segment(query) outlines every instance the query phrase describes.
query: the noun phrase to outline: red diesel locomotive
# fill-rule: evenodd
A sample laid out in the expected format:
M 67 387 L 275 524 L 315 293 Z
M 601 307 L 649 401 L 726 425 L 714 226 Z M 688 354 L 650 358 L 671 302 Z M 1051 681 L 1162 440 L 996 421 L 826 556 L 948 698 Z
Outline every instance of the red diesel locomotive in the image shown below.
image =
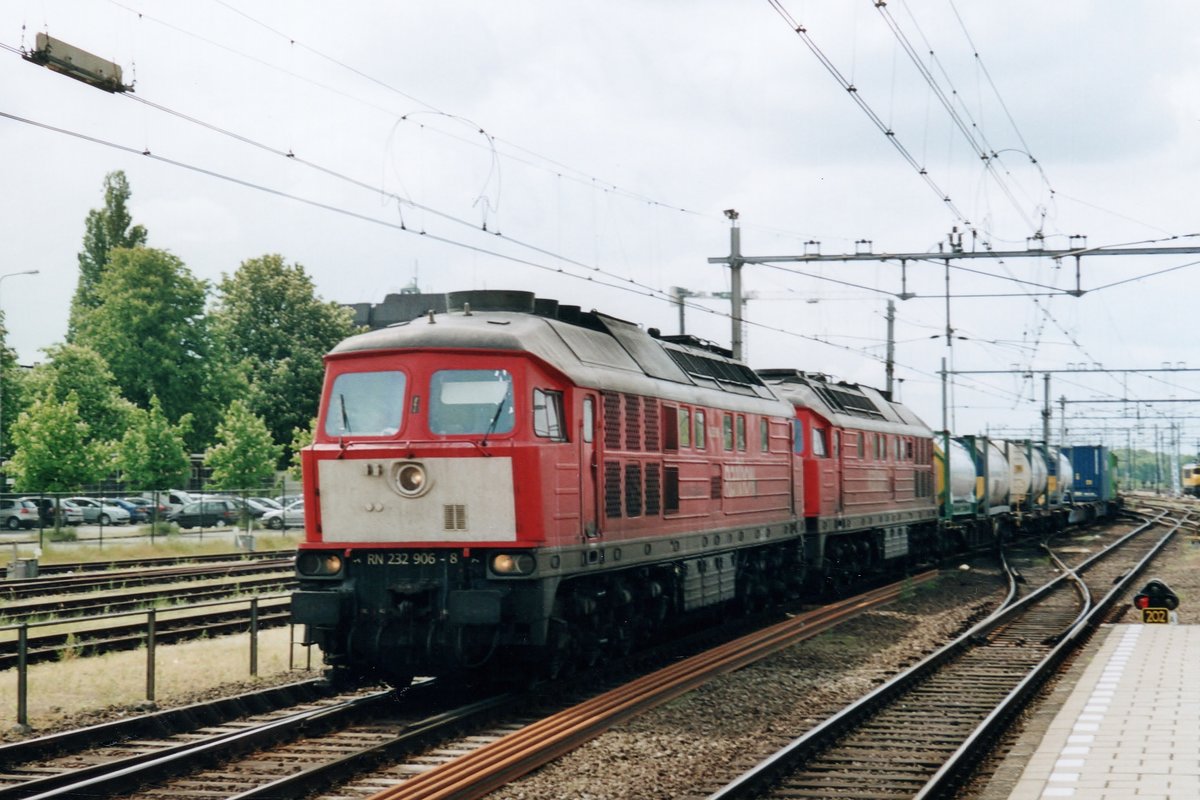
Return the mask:
M 733 605 L 750 608 L 798 594 L 815 579 L 844 578 L 927 557 L 937 548 L 930 431 L 906 409 L 871 390 L 794 372 L 765 373 L 774 387 L 727 352 L 689 337 L 662 336 L 615 318 L 515 292 L 462 292 L 449 295 L 448 311 L 349 338 L 330 352 L 315 441 L 303 454 L 307 533 L 296 562 L 301 586 L 293 598 L 293 621 L 304 624 L 335 674 L 369 673 L 402 684 L 415 675 L 447 674 L 496 662 L 526 664 L 552 675 L 567 664 L 589 664 L 607 651 L 623 651 L 683 614 Z

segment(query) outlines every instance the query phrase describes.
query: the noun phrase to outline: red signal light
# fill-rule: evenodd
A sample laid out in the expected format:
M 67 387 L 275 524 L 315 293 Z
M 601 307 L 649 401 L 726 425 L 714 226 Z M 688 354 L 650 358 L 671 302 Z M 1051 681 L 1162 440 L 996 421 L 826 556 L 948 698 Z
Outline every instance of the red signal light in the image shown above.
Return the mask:
M 1139 609 L 1145 609 L 1149 607 L 1150 599 L 1148 595 L 1144 594 L 1137 594 L 1134 598 L 1134 605 Z

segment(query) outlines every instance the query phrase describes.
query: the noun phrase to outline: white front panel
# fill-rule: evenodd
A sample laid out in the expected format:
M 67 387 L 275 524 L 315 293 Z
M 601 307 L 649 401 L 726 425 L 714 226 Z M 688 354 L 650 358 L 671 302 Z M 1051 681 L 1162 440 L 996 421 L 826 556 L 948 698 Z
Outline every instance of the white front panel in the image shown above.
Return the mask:
M 403 460 L 319 460 L 319 477 L 322 539 L 327 542 L 508 542 L 516 540 L 512 462 L 510 457 L 483 458 L 413 459 L 426 469 L 429 489 L 419 497 L 404 497 L 397 490 L 393 481 L 396 464 L 411 463 Z

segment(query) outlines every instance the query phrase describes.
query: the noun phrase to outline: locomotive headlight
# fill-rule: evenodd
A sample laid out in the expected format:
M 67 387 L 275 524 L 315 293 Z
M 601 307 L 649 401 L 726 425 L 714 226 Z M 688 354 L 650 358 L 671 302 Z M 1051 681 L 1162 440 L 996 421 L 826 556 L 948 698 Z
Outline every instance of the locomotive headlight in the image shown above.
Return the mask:
M 414 462 L 399 463 L 393 467 L 393 478 L 395 487 L 400 494 L 407 497 L 418 497 L 425 493 L 430 487 L 430 481 L 424 465 Z
M 307 577 L 330 577 L 340 573 L 343 566 L 343 560 L 340 554 L 312 551 L 308 551 L 299 555 L 297 559 L 297 572 L 301 575 Z
M 498 575 L 527 575 L 532 573 L 536 566 L 536 560 L 532 555 L 525 553 L 515 553 L 511 554 L 501 553 L 493 556 L 491 562 L 492 572 Z

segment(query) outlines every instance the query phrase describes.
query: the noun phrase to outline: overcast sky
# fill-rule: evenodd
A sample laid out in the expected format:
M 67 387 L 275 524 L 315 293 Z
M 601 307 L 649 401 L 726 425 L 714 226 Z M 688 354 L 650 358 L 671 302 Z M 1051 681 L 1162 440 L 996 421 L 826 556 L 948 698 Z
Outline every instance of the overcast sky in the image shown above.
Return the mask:
M 10 343 L 26 364 L 63 338 L 86 214 L 101 205 L 104 175 L 122 169 L 131 183 L 133 219 L 148 228 L 150 245 L 176 253 L 197 276 L 215 283 L 245 260 L 273 252 L 305 267 L 325 300 L 374 303 L 415 282 L 425 291 L 516 287 L 676 333 L 679 313 L 664 297 L 673 285 L 700 294 L 686 310 L 687 332 L 729 346 L 728 302 L 701 296 L 729 290 L 728 270 L 707 260 L 729 253 L 728 209 L 738 209 L 745 255 L 934 252 L 956 225 L 967 249 L 1017 250 L 1040 233 L 1045 248 L 1066 248 L 1077 234 L 1091 247 L 1137 243 L 1196 246 L 1197 133 L 1200 128 L 1200 13 L 1192 3 L 1012 2 L 802 2 L 445 2 L 337 3 L 198 0 L 190 3 L 7 1 L 0 10 L 0 144 L 5 154 L 0 216 L 0 274 L 39 269 L 0 284 Z M 934 428 L 941 426 L 940 359 L 958 370 L 1042 370 L 1097 363 L 1121 369 L 1200 364 L 1192 355 L 1200 255 L 1085 257 L 1077 299 L 1075 263 L 1038 259 L 962 261 L 950 273 L 952 352 L 946 350 L 946 279 L 941 263 L 911 262 L 903 288 L 897 262 L 746 266 L 748 360 L 755 367 L 794 367 L 882 387 L 886 304 L 904 289 L 919 296 L 896 304 L 896 358 L 900 397 Z M 1086 405 L 1088 399 L 1180 400 L 1200 397 L 1191 374 L 1054 376 L 1050 393 L 1067 399 L 1069 417 L 1142 416 L 1130 438 L 1146 447 L 1174 419 L 1183 425 L 1185 451 L 1200 439 L 1200 408 L 1184 403 Z M 1041 425 L 1042 378 L 960 375 L 951 396 L 956 431 L 1023 432 Z M 134 93 L 113 96 L 21 60 L 39 30 L 118 63 Z M 1125 444 L 1129 420 L 1081 419 L 1068 421 L 1081 437 Z

